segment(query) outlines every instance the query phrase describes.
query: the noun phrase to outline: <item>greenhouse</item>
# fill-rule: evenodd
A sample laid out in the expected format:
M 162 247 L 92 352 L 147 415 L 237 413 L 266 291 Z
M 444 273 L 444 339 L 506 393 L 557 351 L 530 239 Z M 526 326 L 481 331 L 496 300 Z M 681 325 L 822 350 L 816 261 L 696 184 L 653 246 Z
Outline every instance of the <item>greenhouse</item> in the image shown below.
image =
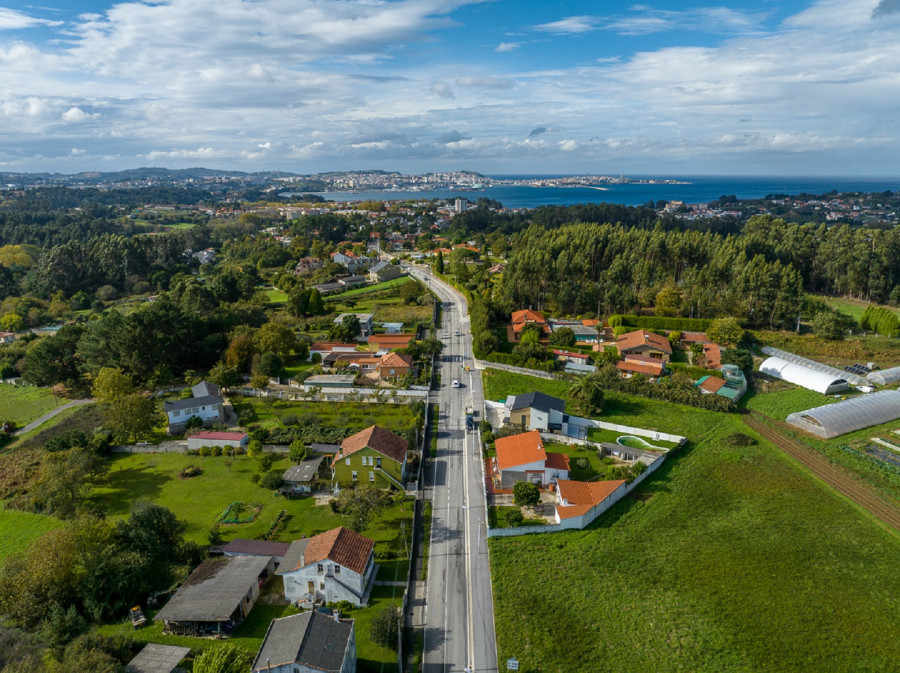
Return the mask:
M 777 357 L 788 362 L 800 365 L 809 369 L 831 375 L 832 377 L 844 379 L 850 384 L 856 386 L 868 385 L 868 381 L 864 377 L 845 371 L 839 369 L 786 351 L 770 347 L 763 347 L 762 352 L 767 355 Z
M 900 382 L 900 367 L 895 367 L 887 369 L 873 372 L 868 374 L 867 378 L 870 383 L 881 386 L 885 386 L 894 384 Z
M 887 390 L 856 397 L 832 404 L 790 414 L 786 419 L 789 424 L 823 438 L 827 439 L 872 426 L 890 422 L 900 418 L 900 391 Z
M 829 395 L 848 390 L 850 385 L 845 378 L 814 370 L 799 364 L 787 361 L 778 357 L 769 357 L 760 366 L 760 372 L 768 375 L 823 394 Z

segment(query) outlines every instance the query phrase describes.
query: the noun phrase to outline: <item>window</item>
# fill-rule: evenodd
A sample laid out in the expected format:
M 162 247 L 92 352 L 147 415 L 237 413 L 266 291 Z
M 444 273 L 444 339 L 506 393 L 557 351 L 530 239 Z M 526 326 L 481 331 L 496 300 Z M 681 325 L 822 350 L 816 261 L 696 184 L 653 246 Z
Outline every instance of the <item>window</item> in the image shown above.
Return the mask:
M 352 481 L 357 481 L 358 479 L 358 475 L 357 471 L 352 471 Z
M 321 574 L 322 573 L 324 572 L 324 568 L 323 564 L 319 563 L 321 564 L 317 564 L 317 572 Z
M 346 458 L 345 460 L 345 464 L 346 466 L 350 466 L 351 462 L 350 458 Z
M 320 582 L 320 589 L 323 590 L 325 589 L 325 584 L 324 582 Z
M 375 475 L 374 471 L 370 471 L 369 474 L 369 480 L 370 482 L 374 482 L 375 480 Z
M 175 410 L 173 413 L 173 417 L 179 417 L 181 412 L 179 410 Z
M 340 567 L 339 565 L 335 565 L 334 568 L 334 573 L 335 575 L 340 574 Z
M 199 407 L 192 407 L 191 412 L 193 414 L 198 414 L 199 412 Z

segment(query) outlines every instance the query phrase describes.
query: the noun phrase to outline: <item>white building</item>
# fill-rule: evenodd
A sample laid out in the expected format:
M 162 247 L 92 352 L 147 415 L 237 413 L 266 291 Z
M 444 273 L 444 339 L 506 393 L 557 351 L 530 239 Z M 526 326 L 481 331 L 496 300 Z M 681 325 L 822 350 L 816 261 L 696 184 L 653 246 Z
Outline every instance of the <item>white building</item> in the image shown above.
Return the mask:
M 246 447 L 249 440 L 248 434 L 243 432 L 213 431 L 201 431 L 189 437 L 188 438 L 188 449 L 195 450 L 204 447 L 213 447 L 213 446 L 233 448 L 242 447 Z
M 511 488 L 518 482 L 525 481 L 544 487 L 561 479 L 568 479 L 570 470 L 569 456 L 563 454 L 546 452 L 539 431 L 533 431 L 500 438 L 495 441 L 496 453 L 496 462 L 500 475 L 500 487 Z
M 373 541 L 347 528 L 340 527 L 307 539 L 296 540 L 292 543 L 277 572 L 283 578 L 285 598 L 293 603 L 336 602 L 346 600 L 357 606 L 366 606 L 376 574 Z
M 508 423 L 522 425 L 528 430 L 536 430 L 566 434 L 568 430 L 568 415 L 564 413 L 565 401 L 539 392 L 508 396 L 505 406 L 508 410 Z
M 205 425 L 224 422 L 224 399 L 221 395 L 219 387 L 207 381 L 202 381 L 191 388 L 193 397 L 181 400 L 169 401 L 164 402 L 164 409 L 167 415 L 170 433 L 181 432 L 191 417 L 198 417 Z
M 355 315 L 359 322 L 361 330 L 360 337 L 367 338 L 373 333 L 373 314 L 369 313 L 342 313 L 333 320 L 334 324 L 341 324 L 345 316 L 351 315 Z

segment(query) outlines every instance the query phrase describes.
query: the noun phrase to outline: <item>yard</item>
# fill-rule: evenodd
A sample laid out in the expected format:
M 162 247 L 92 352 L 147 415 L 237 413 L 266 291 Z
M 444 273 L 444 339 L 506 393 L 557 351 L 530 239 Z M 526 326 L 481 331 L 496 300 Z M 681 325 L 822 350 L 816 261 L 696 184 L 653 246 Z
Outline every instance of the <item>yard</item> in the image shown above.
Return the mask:
M 803 388 L 791 386 L 783 389 L 765 393 L 751 392 L 746 397 L 746 408 L 756 411 L 777 420 L 784 420 L 791 413 L 828 404 L 836 401 L 834 397 L 829 397 L 820 393 Z
M 582 445 L 574 445 L 548 442 L 544 444 L 545 452 L 560 453 L 568 455 L 570 459 L 570 479 L 578 481 L 589 481 L 595 479 L 599 475 L 603 473 L 605 469 L 597 450 L 588 448 Z M 582 458 L 588 460 L 588 466 L 583 469 L 578 467 L 577 460 Z
M 53 395 L 48 388 L 23 386 L 16 386 L 8 384 L 0 384 L 0 422 L 12 421 L 21 427 L 50 411 L 61 403 Z
M 242 398 L 232 397 L 232 403 L 235 411 L 244 424 L 257 423 L 262 427 L 272 428 L 280 425 L 280 419 L 289 414 L 297 416 L 311 415 L 315 417 L 318 423 L 324 426 L 361 430 L 373 424 L 377 424 L 400 435 L 405 431 L 413 417 L 412 413 L 407 405 L 390 403 L 378 404 L 368 404 L 345 402 L 300 402 L 250 397 Z
M 641 399 L 617 401 L 609 416 L 641 427 L 652 423 L 664 430 L 690 436 L 692 442 L 671 456 L 653 476 L 586 530 L 490 540 L 500 662 L 515 655 L 525 671 L 548 673 L 605 671 L 895 670 L 897 655 L 900 578 L 896 571 L 900 540 L 764 444 L 728 449 L 723 439 L 736 432 L 751 434 L 737 417 Z
M 4 509 L 0 508 L 0 563 L 9 555 L 23 551 L 30 543 L 42 534 L 48 531 L 61 526 L 62 522 L 56 518 L 20 511 Z
M 424 305 L 404 303 L 399 294 L 399 288 L 403 283 L 396 281 L 417 282 L 410 279 L 403 278 L 374 286 L 352 290 L 337 295 L 326 297 L 326 309 L 337 314 L 344 312 L 372 313 L 376 322 L 400 322 L 410 325 L 430 323 L 433 309 L 431 303 Z

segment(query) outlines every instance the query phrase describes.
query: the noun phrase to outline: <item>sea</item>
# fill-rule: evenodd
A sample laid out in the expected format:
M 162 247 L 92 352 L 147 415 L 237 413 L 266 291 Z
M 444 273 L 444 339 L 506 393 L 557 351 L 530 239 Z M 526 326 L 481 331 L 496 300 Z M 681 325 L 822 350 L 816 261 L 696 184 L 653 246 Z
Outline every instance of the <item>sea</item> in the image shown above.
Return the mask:
M 388 190 L 324 192 L 319 193 L 324 199 L 338 201 L 429 199 L 450 199 L 461 197 L 473 202 L 482 197 L 494 200 L 509 208 L 533 208 L 546 205 L 567 205 L 602 202 L 636 206 L 658 201 L 678 200 L 688 204 L 706 203 L 722 196 L 734 196 L 740 199 L 759 199 L 771 194 L 825 194 L 832 191 L 869 193 L 888 191 L 900 191 L 900 178 L 748 177 L 628 176 L 634 179 L 676 180 L 686 184 L 615 184 L 602 187 L 542 187 L 502 185 L 483 189 Z M 495 179 L 543 179 L 565 176 L 525 176 L 497 175 Z

